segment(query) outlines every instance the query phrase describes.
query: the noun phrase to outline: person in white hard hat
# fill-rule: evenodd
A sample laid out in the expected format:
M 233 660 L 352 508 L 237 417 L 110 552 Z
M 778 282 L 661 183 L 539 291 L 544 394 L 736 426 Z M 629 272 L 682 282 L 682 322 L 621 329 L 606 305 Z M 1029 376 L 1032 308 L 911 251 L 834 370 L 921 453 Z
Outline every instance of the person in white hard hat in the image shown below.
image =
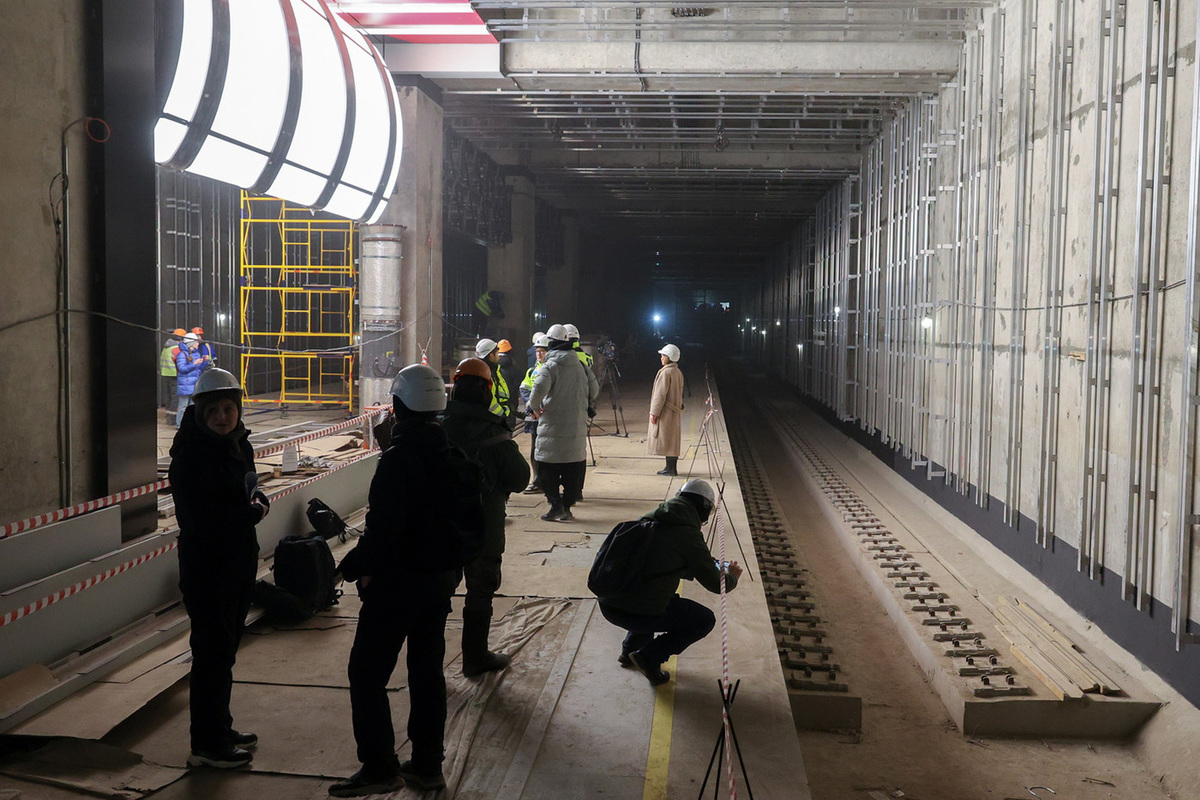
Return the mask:
M 563 326 L 566 330 L 572 348 L 581 362 L 590 369 L 592 367 L 594 360 L 592 356 L 583 350 L 580 340 L 580 333 L 577 327 L 572 324 L 568 323 Z
M 679 348 L 673 344 L 665 344 L 659 351 L 661 367 L 654 381 L 650 404 L 647 455 L 665 457 L 666 466 L 656 474 L 667 476 L 676 476 L 678 459 L 681 447 L 681 438 L 684 378 L 678 366 L 680 355 Z
M 527 360 L 527 369 L 532 369 L 539 360 L 537 357 L 538 340 L 546 336 L 544 332 L 538 330 L 531 338 L 531 346 L 526 350 Z
M 446 517 L 462 501 L 448 439 L 436 416 L 448 405 L 442 375 L 427 365 L 415 364 L 403 368 L 392 382 L 394 425 L 390 446 L 380 457 L 369 492 L 364 534 L 338 567 L 345 579 L 356 581 L 362 603 L 348 667 L 353 729 L 361 770 L 329 788 L 330 796 L 347 797 L 394 792 L 405 783 L 417 791 L 432 791 L 446 786 L 441 769 L 446 708 L 446 690 L 443 670 L 446 619 L 450 611 L 450 599 L 460 579 L 463 559 Z M 413 747 L 410 760 L 398 760 L 387 685 L 406 639 L 410 711 L 406 730 Z
M 603 616 L 611 623 L 627 631 L 618 660 L 620 665 L 640 670 L 654 687 L 666 682 L 671 678 L 661 665 L 671 656 L 680 654 L 688 647 L 708 635 L 715 625 L 715 615 L 708 607 L 676 594 L 680 580 L 696 580 L 709 592 L 720 593 L 721 573 L 725 573 L 725 590 L 734 589 L 743 571 L 738 562 L 718 563 L 710 552 L 701 528 L 715 508 L 716 498 L 712 486 L 702 479 L 687 481 L 676 495 L 642 517 L 656 522 L 654 537 L 646 552 L 640 576 L 631 587 L 617 596 L 601 598 L 598 604 Z
M 190 396 L 194 403 L 185 408 L 170 451 L 169 475 L 179 529 L 178 562 L 183 603 L 191 621 L 190 733 L 191 749 L 188 765 L 236 768 L 250 763 L 257 736 L 233 730 L 230 709 L 233 668 L 256 577 L 259 547 L 254 526 L 269 512 L 269 500 L 258 488 L 254 456 L 241 416 L 242 391 L 235 376 L 225 370 L 213 368 L 199 377 Z
M 487 363 L 492 373 L 493 387 L 491 404 L 489 410 L 508 424 L 508 420 L 512 416 L 511 399 L 508 383 L 500 370 L 499 357 L 499 343 L 491 339 L 483 338 L 478 341 L 475 349 L 476 357 Z
M 544 363 L 534 382 L 528 405 L 529 412 L 539 424 L 534 453 L 538 466 L 538 481 L 551 507 L 541 518 L 547 521 L 569 521 L 573 519 L 571 508 L 581 497 L 586 467 L 588 411 L 593 407 L 599 392 L 598 382 L 593 372 L 581 364 L 572 349 L 564 325 L 555 324 L 547 332 L 550 346 Z

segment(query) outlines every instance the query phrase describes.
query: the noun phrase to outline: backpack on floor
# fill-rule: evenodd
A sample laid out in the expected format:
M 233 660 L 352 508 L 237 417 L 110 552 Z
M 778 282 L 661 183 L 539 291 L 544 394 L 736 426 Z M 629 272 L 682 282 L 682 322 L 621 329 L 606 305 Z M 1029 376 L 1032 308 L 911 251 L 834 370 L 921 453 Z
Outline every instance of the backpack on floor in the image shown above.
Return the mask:
M 645 518 L 619 523 L 606 537 L 598 551 L 588 576 L 587 587 L 600 601 L 620 597 L 641 583 L 645 569 L 647 555 L 656 537 L 659 523 Z
M 276 586 L 292 594 L 315 613 L 336 604 L 341 593 L 335 582 L 336 565 L 329 545 L 319 534 L 290 534 L 279 541 L 274 554 L 274 578 Z
M 266 580 L 259 580 L 255 583 L 250 600 L 265 611 L 268 618 L 273 621 L 285 623 L 295 623 L 302 622 L 312 617 L 314 612 L 312 607 L 291 593 Z

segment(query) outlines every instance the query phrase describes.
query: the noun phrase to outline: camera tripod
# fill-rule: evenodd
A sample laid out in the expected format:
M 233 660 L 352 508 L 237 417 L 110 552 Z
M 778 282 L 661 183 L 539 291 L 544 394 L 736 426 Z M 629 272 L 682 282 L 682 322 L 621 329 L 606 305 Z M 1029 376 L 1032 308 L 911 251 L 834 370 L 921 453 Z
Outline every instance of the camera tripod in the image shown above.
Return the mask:
M 607 385 L 614 415 L 614 432 L 607 435 L 628 437 L 628 429 L 624 419 L 623 408 L 620 397 L 619 384 L 620 374 L 614 359 L 606 357 L 601 357 L 599 375 L 599 387 L 602 395 Z M 625 427 L 624 433 L 620 432 L 622 427 Z

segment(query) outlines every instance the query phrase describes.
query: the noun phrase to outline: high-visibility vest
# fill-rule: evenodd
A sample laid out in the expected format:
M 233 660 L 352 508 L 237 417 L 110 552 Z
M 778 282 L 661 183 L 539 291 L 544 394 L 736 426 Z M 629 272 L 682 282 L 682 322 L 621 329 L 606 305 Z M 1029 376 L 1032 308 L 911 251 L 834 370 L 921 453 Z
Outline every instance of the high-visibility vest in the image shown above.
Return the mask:
M 492 401 L 489 409 L 494 415 L 504 418 L 510 416 L 511 410 L 509 389 L 502 373 L 496 365 L 489 365 L 492 367 L 493 385 Z
M 164 346 L 160 353 L 160 375 L 166 377 L 177 377 L 177 369 L 174 356 L 177 349 L 175 340 L 169 340 L 168 344 Z
M 534 382 L 539 373 L 544 362 L 537 362 L 533 367 L 529 368 L 521 384 L 522 387 L 532 392 Z
M 491 297 L 490 292 L 486 292 L 475 301 L 475 307 L 487 316 L 491 316 L 492 313 L 490 303 Z
M 582 347 L 580 342 L 576 341 L 572 343 L 572 348 L 576 353 L 579 359 L 586 367 L 591 368 L 594 360 L 592 356 L 583 351 Z

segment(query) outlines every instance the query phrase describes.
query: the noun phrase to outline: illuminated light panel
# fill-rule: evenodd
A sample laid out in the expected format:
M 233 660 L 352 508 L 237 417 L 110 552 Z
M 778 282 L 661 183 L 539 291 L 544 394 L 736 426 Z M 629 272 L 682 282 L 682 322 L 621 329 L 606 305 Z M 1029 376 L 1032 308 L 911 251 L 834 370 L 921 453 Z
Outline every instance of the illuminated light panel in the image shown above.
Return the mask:
M 374 222 L 382 213 L 398 175 L 402 141 L 400 110 L 393 82 L 379 54 L 363 34 L 335 15 L 330 17 L 319 0 L 184 0 L 184 26 L 176 74 L 153 135 L 156 162 L 359 221 Z
M 498 41 L 488 30 L 483 20 L 467 1 L 459 0 L 445 0 L 441 2 L 398 2 L 330 2 L 331 8 L 361 30 L 370 35 L 392 37 L 408 43 L 437 44 L 494 44 Z

